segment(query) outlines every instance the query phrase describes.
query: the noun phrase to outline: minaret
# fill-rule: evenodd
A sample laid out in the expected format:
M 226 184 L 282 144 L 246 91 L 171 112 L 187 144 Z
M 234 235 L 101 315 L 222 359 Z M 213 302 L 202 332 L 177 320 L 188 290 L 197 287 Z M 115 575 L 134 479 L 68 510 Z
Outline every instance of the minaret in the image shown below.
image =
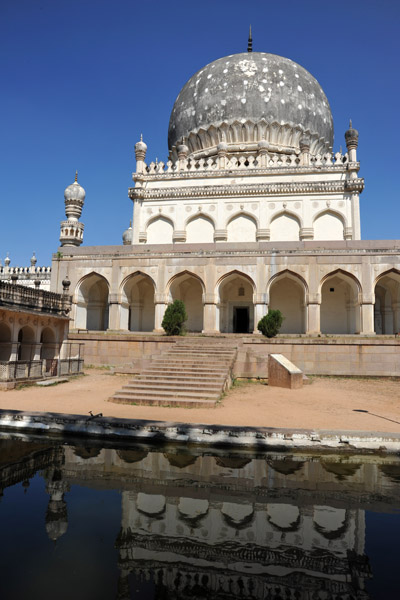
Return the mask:
M 64 193 L 65 203 L 65 211 L 67 220 L 61 222 L 61 229 L 60 238 L 61 246 L 79 246 L 83 240 L 83 235 L 84 225 L 78 220 L 81 214 L 86 194 L 84 188 L 78 184 L 78 173 L 76 172 L 74 183 L 70 185 L 66 188 Z
M 249 31 L 248 46 L 247 50 L 249 53 L 253 52 L 253 48 L 252 43 L 253 45 L 252 35 L 251 26 L 250 24 Z

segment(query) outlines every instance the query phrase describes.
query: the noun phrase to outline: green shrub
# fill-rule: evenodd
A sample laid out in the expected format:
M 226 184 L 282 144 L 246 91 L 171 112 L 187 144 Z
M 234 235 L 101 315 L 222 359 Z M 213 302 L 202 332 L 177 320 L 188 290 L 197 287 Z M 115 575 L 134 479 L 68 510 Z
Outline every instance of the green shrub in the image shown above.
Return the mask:
M 185 331 L 184 323 L 187 319 L 187 316 L 184 303 L 180 300 L 176 300 L 171 304 L 169 304 L 164 314 L 163 320 L 161 324 L 167 335 L 183 335 Z
M 283 322 L 284 318 L 281 312 L 277 310 L 270 309 L 267 314 L 260 320 L 257 327 L 260 332 L 265 336 L 269 338 L 276 336 Z

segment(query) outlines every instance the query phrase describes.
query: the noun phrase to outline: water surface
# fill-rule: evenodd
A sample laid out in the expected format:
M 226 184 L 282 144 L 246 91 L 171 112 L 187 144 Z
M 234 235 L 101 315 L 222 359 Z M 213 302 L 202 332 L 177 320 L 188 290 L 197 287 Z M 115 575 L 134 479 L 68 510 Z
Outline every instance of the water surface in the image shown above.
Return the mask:
M 236 599 L 313 600 L 388 599 L 399 597 L 400 578 L 398 545 L 400 538 L 400 459 L 391 457 L 253 453 L 245 451 L 191 449 L 172 446 L 117 445 L 103 447 L 85 440 L 76 442 L 0 434 L 0 540 L 0 599 L 68 599 Z

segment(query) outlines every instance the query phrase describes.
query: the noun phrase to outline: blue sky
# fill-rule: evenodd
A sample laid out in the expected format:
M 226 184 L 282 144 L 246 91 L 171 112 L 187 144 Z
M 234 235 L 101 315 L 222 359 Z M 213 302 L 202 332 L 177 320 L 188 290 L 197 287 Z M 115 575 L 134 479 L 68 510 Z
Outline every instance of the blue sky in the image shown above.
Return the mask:
M 175 98 L 188 79 L 201 67 L 222 56 L 247 50 L 248 24 L 252 25 L 254 50 L 283 55 L 301 64 L 317 78 L 329 99 L 335 123 L 335 151 L 345 146 L 343 135 L 350 117 L 361 135 L 358 154 L 366 187 L 361 197 L 362 239 L 394 239 L 400 237 L 398 169 L 400 22 L 400 3 L 395 0 L 364 0 L 324 3 L 319 0 L 289 0 L 279 4 L 264 0 L 141 1 L 133 0 L 0 0 L 0 36 L 1 108 L 0 133 L 1 212 L 0 259 L 10 252 L 12 266 L 28 264 L 32 251 L 36 251 L 39 265 L 50 264 L 52 253 L 58 250 L 59 222 L 65 218 L 63 193 L 78 168 L 80 182 L 86 190 L 86 200 L 81 220 L 85 223 L 84 245 L 120 244 L 122 232 L 129 224 L 132 208 L 127 192 L 135 165 L 133 148 L 142 131 L 148 147 L 147 161 L 167 158 L 167 133 L 169 117 Z

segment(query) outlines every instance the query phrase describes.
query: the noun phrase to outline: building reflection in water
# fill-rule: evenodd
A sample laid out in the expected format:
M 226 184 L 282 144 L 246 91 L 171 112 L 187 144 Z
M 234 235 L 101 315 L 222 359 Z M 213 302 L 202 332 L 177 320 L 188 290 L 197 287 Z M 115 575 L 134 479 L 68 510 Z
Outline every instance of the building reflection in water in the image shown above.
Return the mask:
M 121 530 L 116 536 L 119 573 L 117 596 L 120 600 L 134 597 L 130 584 L 130 576 L 154 581 L 156 599 L 221 599 L 234 598 L 290 600 L 340 600 L 369 598 L 364 586 L 371 575 L 365 548 L 365 510 L 391 511 L 396 506 L 399 490 L 399 462 L 390 457 L 379 462 L 372 458 L 325 456 L 318 460 L 309 456 L 265 455 L 253 457 L 249 454 L 223 452 L 190 454 L 186 449 L 161 451 L 144 447 L 117 449 L 66 446 L 32 447 L 24 443 L 26 454 L 8 463 L 3 459 L 0 469 L 0 487 L 27 480 L 37 469 L 42 469 L 49 500 L 46 516 L 46 532 L 54 542 L 68 531 L 66 495 L 72 484 L 121 490 Z

